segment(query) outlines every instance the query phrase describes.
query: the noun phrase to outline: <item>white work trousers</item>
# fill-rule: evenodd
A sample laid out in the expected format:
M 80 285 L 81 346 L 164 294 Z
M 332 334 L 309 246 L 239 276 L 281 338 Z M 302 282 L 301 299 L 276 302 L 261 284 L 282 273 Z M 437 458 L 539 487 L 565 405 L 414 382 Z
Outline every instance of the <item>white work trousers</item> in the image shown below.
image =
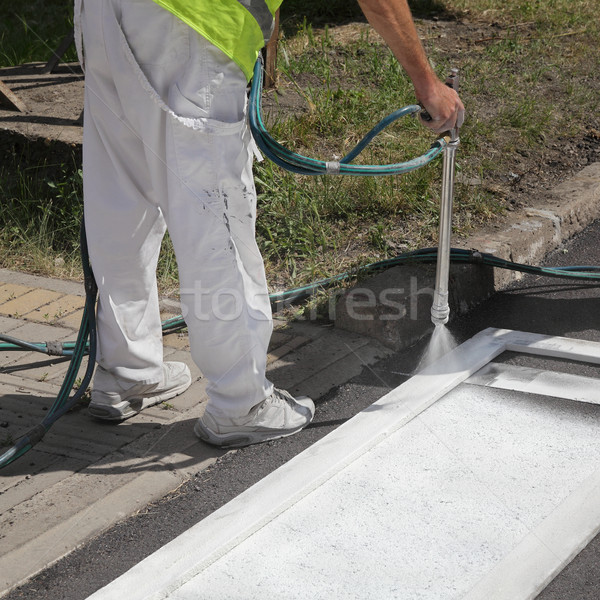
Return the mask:
M 167 227 L 175 249 L 180 278 L 182 309 L 189 331 L 192 357 L 208 380 L 209 410 L 240 417 L 272 392 L 272 385 L 265 377 L 267 347 L 273 329 L 263 262 L 255 241 L 256 195 L 251 171 L 253 143 L 246 119 L 246 79 L 237 65 L 195 31 L 150 0 L 77 0 L 76 20 L 83 33 L 85 72 L 85 96 L 83 160 L 85 221 L 92 268 L 99 287 L 98 326 L 98 363 L 121 380 L 150 383 L 161 380 L 163 353 L 156 278 L 156 267 L 161 243 Z

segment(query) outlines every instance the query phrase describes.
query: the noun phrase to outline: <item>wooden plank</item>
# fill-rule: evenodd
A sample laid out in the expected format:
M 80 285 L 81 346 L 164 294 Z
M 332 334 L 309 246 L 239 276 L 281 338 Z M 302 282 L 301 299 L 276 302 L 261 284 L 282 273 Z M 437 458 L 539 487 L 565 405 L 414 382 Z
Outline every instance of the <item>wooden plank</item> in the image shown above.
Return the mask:
M 3 102 L 8 104 L 11 109 L 19 111 L 24 113 L 28 112 L 27 106 L 25 104 L 5 83 L 0 80 L 0 104 Z
M 278 9 L 275 16 L 275 21 L 273 33 L 269 41 L 266 46 L 265 72 L 265 88 L 272 88 L 276 87 L 277 81 L 277 71 L 276 67 L 279 32 L 279 9 Z
M 52 73 L 59 63 L 61 59 L 68 49 L 74 42 L 74 30 L 72 29 L 69 34 L 65 36 L 57 49 L 41 71 L 42 74 L 48 74 Z

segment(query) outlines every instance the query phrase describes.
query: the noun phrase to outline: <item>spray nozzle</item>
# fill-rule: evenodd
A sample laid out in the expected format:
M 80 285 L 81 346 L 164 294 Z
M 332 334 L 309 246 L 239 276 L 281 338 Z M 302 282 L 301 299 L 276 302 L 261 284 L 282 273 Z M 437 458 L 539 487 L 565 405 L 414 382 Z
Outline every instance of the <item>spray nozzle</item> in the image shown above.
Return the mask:
M 448 293 L 442 293 L 437 290 L 434 293 L 434 301 L 431 310 L 431 317 L 432 323 L 436 326 L 445 325 L 449 320 L 449 316 L 450 312 L 448 300 Z

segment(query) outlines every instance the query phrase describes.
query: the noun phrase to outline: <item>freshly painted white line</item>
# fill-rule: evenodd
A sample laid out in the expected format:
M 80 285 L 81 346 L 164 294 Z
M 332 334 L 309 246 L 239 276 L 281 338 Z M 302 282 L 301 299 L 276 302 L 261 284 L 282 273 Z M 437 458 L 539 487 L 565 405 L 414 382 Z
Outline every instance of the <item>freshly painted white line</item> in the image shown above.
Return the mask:
M 541 370 L 517 365 L 511 365 L 499 363 L 490 363 L 469 378 L 464 382 L 471 384 L 543 395 L 594 404 L 600 404 L 600 395 L 597 388 L 599 382 L 594 378 L 565 373 Z
M 491 571 L 545 520 L 553 527 L 567 527 L 570 519 L 587 508 L 579 502 L 569 502 L 561 517 L 556 509 L 579 490 L 600 466 L 600 407 L 461 384 L 418 416 L 233 549 L 170 595 L 168 600 L 262 600 L 270 598 L 317 600 L 321 598 L 454 600 L 461 598 Z M 549 556 L 545 544 L 539 544 L 534 562 L 542 563 L 532 575 L 525 568 L 521 579 L 538 590 L 555 565 L 572 552 L 572 539 L 556 540 L 562 554 Z M 517 589 L 511 600 L 528 597 L 527 589 Z M 503 572 L 506 579 L 513 577 L 513 570 Z M 486 592 L 477 600 L 490 600 Z
M 480 333 L 385 396 L 371 406 L 189 530 L 141 562 L 115 581 L 91 596 L 89 600 L 139 600 L 158 600 L 166 598 L 212 564 L 372 449 L 383 442 L 484 365 L 506 349 L 565 356 L 573 349 L 580 361 L 585 354 L 593 362 L 600 362 L 600 344 L 575 344 L 564 338 L 553 338 L 503 330 L 488 329 Z
M 536 527 L 492 570 L 482 578 L 462 600 L 502 600 L 533 599 L 600 531 L 600 470 L 598 470 Z
M 600 364 L 600 343 L 556 336 L 546 336 L 546 335 L 504 330 L 497 330 L 495 335 L 504 337 L 506 346 L 505 350 L 537 355 L 581 361 L 596 364 Z

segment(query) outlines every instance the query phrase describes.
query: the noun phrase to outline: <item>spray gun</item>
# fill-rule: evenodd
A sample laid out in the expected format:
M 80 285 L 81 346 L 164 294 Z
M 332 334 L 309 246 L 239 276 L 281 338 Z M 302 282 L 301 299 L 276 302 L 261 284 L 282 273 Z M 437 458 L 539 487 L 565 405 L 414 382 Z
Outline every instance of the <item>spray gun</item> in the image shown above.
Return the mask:
M 455 156 L 459 143 L 459 132 L 457 127 L 450 131 L 450 139 L 443 151 L 443 168 L 438 249 L 435 287 L 431 312 L 431 320 L 436 327 L 448 323 L 450 311 L 448 299 L 449 293 L 448 289 L 450 256 L 450 245 L 452 226 L 452 211 L 455 165 Z M 452 69 L 451 74 L 446 80 L 445 84 L 458 91 L 459 78 L 457 69 Z

